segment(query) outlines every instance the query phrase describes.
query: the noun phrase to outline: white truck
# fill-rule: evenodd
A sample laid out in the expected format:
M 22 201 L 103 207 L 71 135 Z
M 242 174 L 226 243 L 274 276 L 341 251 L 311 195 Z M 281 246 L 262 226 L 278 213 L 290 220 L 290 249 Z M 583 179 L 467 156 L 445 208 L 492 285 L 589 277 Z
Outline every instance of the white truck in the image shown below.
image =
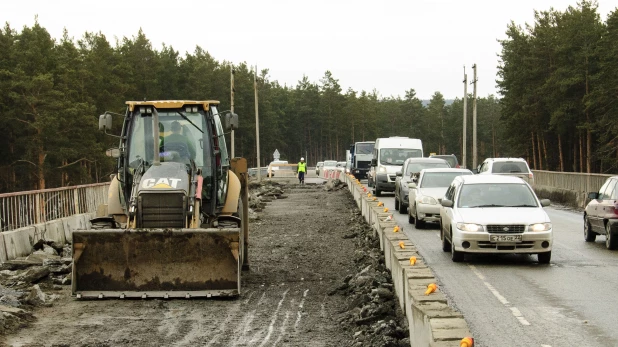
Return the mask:
M 383 191 L 394 192 L 395 188 L 396 172 L 400 171 L 405 160 L 409 158 L 419 157 L 423 157 L 422 140 L 405 137 L 394 136 L 387 138 L 380 138 L 376 139 L 369 174 L 368 185 L 373 188 L 375 196 L 380 196 Z
M 370 164 L 373 157 L 373 151 L 375 143 L 374 141 L 367 141 L 365 142 L 357 142 L 350 146 L 350 171 L 357 179 L 368 178 L 368 173 L 370 169 Z

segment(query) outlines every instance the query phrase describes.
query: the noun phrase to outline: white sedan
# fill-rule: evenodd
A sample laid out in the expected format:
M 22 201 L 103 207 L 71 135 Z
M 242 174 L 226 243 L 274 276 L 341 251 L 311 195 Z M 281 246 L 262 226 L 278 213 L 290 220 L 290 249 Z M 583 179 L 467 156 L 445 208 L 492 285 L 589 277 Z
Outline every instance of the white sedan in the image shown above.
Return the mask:
M 539 263 L 546 264 L 550 262 L 553 239 L 552 223 L 543 208 L 551 203 L 547 199 L 539 200 L 529 185 L 520 178 L 516 177 L 492 175 L 474 175 L 472 176 L 460 176 L 454 179 L 441 202 L 440 213 L 440 234 L 443 252 L 451 251 L 451 257 L 454 262 L 464 261 L 464 253 L 520 253 L 537 254 Z
M 435 169 L 425 169 L 421 170 L 418 177 L 415 181 L 408 183 L 409 190 L 408 197 L 409 202 L 408 217 L 409 224 L 414 224 L 416 229 L 420 229 L 424 226 L 425 222 L 438 222 L 440 219 L 440 208 L 439 199 L 442 198 L 455 177 L 463 175 L 473 175 L 472 171 L 467 169 L 445 168 L 439 168 Z

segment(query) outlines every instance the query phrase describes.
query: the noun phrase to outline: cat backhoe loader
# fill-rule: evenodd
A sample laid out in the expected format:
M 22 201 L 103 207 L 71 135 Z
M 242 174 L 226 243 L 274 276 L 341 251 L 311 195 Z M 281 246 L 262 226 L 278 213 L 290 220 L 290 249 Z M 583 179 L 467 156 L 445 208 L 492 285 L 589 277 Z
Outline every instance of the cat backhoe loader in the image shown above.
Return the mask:
M 78 298 L 184 298 L 240 295 L 241 270 L 248 267 L 248 173 L 246 160 L 242 158 L 229 159 L 224 131 L 238 127 L 238 116 L 231 113 L 220 115 L 217 109 L 219 101 L 129 101 L 124 115 L 107 112 L 99 117 L 99 128 L 109 134 L 112 127 L 112 115 L 124 117 L 119 147 L 108 150 L 108 155 L 118 159 L 117 171 L 110 184 L 107 204 L 99 207 L 96 218 L 91 221 L 92 229 L 73 231 L 73 255 L 72 294 Z

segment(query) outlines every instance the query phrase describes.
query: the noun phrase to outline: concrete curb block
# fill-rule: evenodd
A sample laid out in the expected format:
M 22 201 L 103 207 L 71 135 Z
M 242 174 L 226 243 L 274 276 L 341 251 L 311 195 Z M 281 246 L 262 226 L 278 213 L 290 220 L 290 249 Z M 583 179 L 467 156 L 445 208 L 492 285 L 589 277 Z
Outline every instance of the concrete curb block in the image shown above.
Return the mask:
M 401 308 L 404 312 L 408 321 L 411 346 L 433 346 L 438 347 L 457 346 L 464 337 L 471 336 L 469 328 L 461 313 L 448 306 L 446 297 L 438 288 L 435 292 L 425 295 L 428 284 L 437 283 L 432 271 L 418 254 L 415 246 L 403 232 L 403 228 L 399 226 L 400 231 L 394 232 L 394 227 L 399 225 L 394 221 L 386 220 L 391 213 L 384 213 L 384 207 L 378 207 L 376 201 L 366 195 L 360 186 L 347 175 L 342 175 L 341 180 L 348 185 L 351 194 L 365 219 L 379 239 L 381 249 L 384 253 L 386 266 L 391 272 L 394 290 Z M 411 264 L 410 257 L 415 257 L 415 263 Z
M 0 263 L 1 263 L 8 260 L 7 253 L 7 249 L 5 244 L 4 237 L 3 233 L 0 233 Z
M 39 240 L 53 241 L 64 244 L 68 242 L 72 242 L 72 231 L 78 229 L 90 229 L 90 220 L 95 215 L 91 213 L 87 213 L 64 218 L 0 233 L 0 261 L 12 260 L 21 257 L 25 257 L 32 253 L 33 245 Z

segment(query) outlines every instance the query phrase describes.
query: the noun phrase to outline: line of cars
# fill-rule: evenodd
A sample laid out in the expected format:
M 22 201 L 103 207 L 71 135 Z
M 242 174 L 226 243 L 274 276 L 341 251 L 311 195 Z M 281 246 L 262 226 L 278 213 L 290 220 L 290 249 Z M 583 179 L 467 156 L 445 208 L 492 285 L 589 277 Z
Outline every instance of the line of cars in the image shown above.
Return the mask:
M 521 158 L 488 158 L 474 171 L 453 167 L 441 158 L 410 158 L 405 160 L 400 171 L 396 172 L 395 193 L 395 208 L 401 213 L 408 213 L 408 221 L 418 229 L 422 229 L 428 222 L 438 223 L 443 251 L 451 253 L 451 259 L 455 262 L 463 261 L 466 253 L 516 253 L 537 254 L 538 262 L 545 264 L 550 263 L 553 240 L 552 223 L 543 208 L 550 205 L 550 200 L 538 198 L 531 187 L 534 177 L 525 160 Z

